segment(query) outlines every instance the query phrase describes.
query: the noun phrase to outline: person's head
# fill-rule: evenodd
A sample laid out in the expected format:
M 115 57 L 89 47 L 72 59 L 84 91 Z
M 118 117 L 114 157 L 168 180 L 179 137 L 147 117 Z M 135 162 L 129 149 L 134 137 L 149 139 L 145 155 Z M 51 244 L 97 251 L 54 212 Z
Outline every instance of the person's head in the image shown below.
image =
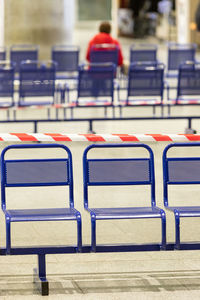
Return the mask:
M 99 27 L 99 32 L 104 33 L 110 34 L 111 30 L 111 26 L 109 22 L 102 22 Z

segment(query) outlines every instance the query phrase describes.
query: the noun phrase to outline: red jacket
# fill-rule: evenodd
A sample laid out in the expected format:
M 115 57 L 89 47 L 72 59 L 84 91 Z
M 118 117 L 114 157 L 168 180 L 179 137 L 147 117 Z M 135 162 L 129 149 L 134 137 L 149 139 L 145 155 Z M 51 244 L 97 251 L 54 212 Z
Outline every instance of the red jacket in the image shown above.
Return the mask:
M 119 66 L 123 64 L 123 57 L 121 47 L 118 41 L 112 38 L 109 34 L 105 33 L 100 33 L 96 35 L 95 35 L 89 43 L 86 56 L 86 58 L 90 63 L 90 54 L 91 48 L 93 45 L 100 44 L 113 44 L 118 45 L 119 49 L 119 55 L 118 64 Z

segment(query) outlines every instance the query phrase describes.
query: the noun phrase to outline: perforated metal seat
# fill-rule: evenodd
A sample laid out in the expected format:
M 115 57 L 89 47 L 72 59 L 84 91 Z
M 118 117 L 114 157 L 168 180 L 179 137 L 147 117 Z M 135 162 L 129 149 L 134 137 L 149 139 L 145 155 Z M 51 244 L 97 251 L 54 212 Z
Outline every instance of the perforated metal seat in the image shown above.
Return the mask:
M 92 46 L 90 54 L 90 59 L 91 63 L 112 63 L 116 65 L 117 67 L 118 63 L 119 51 L 119 46 L 115 44 L 98 44 Z
M 179 68 L 178 79 L 177 96 L 176 101 L 177 103 L 181 103 L 181 101 L 188 100 L 200 100 L 200 63 L 192 61 L 188 61 L 187 63 L 181 64 Z
M 96 220 L 127 219 L 158 218 L 161 220 L 162 228 L 162 242 L 161 247 L 165 250 L 166 242 L 166 229 L 165 212 L 156 206 L 155 197 L 155 188 L 154 167 L 153 152 L 149 146 L 142 144 L 113 144 L 107 145 L 92 145 L 85 149 L 83 158 L 84 172 L 84 208 L 90 213 L 91 219 L 92 234 L 91 243 L 91 247 L 92 251 L 96 251 Z M 144 186 L 149 185 L 151 189 L 151 206 L 141 207 L 121 207 L 99 208 L 93 208 L 89 207 L 89 194 L 88 190 L 90 186 L 114 186 L 127 186 L 133 185 L 131 186 L 139 185 Z M 108 158 L 100 159 L 88 159 L 88 153 L 93 150 L 100 148 L 102 154 L 104 149 L 109 148 L 109 149 L 118 148 L 121 150 L 123 148 L 135 148 L 138 147 L 148 150 L 148 158 L 124 158 L 106 159 Z M 110 205 L 114 205 L 114 195 L 110 204 Z M 133 192 L 133 199 L 134 197 L 134 190 Z
M 78 77 L 79 56 L 80 49 L 78 46 L 70 45 L 57 45 L 52 47 L 52 54 L 51 52 L 52 61 L 55 61 L 57 64 L 56 75 L 56 79 L 77 79 Z
M 0 107 L 9 107 L 13 105 L 14 103 L 14 80 L 15 64 L 9 61 L 0 61 L 0 98 L 6 98 L 5 102 L 1 99 L 0 103 Z
M 119 208 L 91 208 L 87 210 L 93 215 L 94 214 L 96 218 L 96 219 L 100 220 L 109 219 L 128 219 L 147 218 L 160 218 L 162 211 L 162 210 L 157 207 L 123 207 Z
M 66 146 L 57 144 L 42 144 L 40 145 L 15 145 L 9 146 L 2 151 L 1 158 L 1 175 L 2 205 L 2 209 L 5 215 L 6 225 L 6 246 L 7 254 L 10 254 L 12 250 L 11 245 L 11 222 L 49 221 L 77 221 L 77 248 L 80 252 L 82 247 L 81 222 L 81 214 L 74 208 L 73 189 L 73 181 L 72 158 L 70 150 Z M 52 186 L 66 186 L 69 190 L 69 207 L 57 208 L 19 209 L 6 209 L 6 197 L 6 189 L 13 187 L 36 187 L 40 188 L 45 187 L 49 187 Z M 27 149 L 34 149 L 36 154 L 40 148 L 53 148 L 54 151 L 62 149 L 65 151 L 64 158 L 54 159 L 56 158 L 46 159 L 6 159 L 7 152 L 12 152 Z M 44 197 L 45 199 L 46 193 L 45 192 Z M 55 207 L 56 205 L 56 198 L 55 200 Z
M 10 60 L 16 64 L 16 67 L 15 72 L 19 72 L 21 63 L 23 61 L 29 60 L 36 61 L 38 60 L 38 56 L 39 46 L 37 45 L 30 45 L 32 44 L 26 45 L 22 45 L 18 44 L 20 45 L 12 45 L 10 49 Z
M 128 79 L 127 101 L 126 104 L 129 105 L 133 102 L 137 100 L 143 102 L 144 100 L 149 101 L 153 100 L 158 103 L 162 104 L 163 99 L 164 85 L 164 64 L 156 62 L 138 62 L 136 63 L 132 63 L 129 68 Z
M 175 213 L 178 213 L 180 217 L 200 217 L 200 206 L 192 206 L 194 207 L 188 206 L 175 206 L 171 207 L 172 206 L 168 207 L 167 208 Z
M 152 44 L 132 44 L 130 48 L 130 63 L 137 62 L 153 62 L 157 61 L 157 46 Z
M 0 61 L 3 61 L 1 60 L 5 61 L 6 59 L 6 47 L 0 47 Z
M 97 63 L 93 64 L 85 64 L 79 67 L 78 89 L 78 93 L 76 105 L 80 105 L 82 99 L 86 99 L 93 98 L 97 104 L 102 98 L 106 100 L 105 105 L 112 105 L 114 98 L 114 76 L 116 69 L 115 65 L 111 63 Z
M 168 46 L 168 68 L 167 77 L 177 77 L 179 68 L 179 66 L 187 61 L 195 61 L 196 45 L 197 44 L 183 44 L 173 43 L 169 43 Z
M 21 63 L 20 68 L 19 78 L 20 82 L 19 91 L 19 99 L 18 106 L 42 105 L 49 105 L 53 104 L 55 100 L 56 90 L 55 84 L 56 74 L 56 63 L 51 61 L 44 61 L 46 62 L 38 61 L 27 61 Z M 41 101 L 41 97 L 48 97 L 48 101 Z M 40 98 L 38 100 L 34 98 Z
M 6 210 L 5 213 L 6 218 L 9 218 L 11 222 L 35 221 L 53 221 L 72 220 L 76 220 L 79 213 L 76 209 L 72 208 L 52 208 L 50 209 L 36 209 L 10 210 Z
M 178 206 L 169 205 L 169 201 L 168 190 L 170 186 L 179 185 L 194 185 L 200 184 L 200 157 L 180 157 L 178 156 L 168 157 L 168 152 L 171 148 L 192 147 L 200 147 L 200 143 L 178 143 L 169 145 L 164 149 L 163 156 L 164 193 L 164 204 L 167 209 L 173 212 L 175 217 L 176 241 L 176 249 L 180 249 L 181 245 L 180 236 L 180 217 L 200 217 L 200 206 L 183 206 L 180 198 L 180 205 Z

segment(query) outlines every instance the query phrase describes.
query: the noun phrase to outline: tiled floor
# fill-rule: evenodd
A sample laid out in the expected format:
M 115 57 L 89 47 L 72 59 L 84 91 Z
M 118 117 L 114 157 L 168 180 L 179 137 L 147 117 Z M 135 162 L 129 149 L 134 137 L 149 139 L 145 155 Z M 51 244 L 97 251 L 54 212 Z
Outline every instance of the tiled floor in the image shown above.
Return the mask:
M 200 251 L 164 252 L 130 253 L 52 255 L 47 255 L 47 277 L 50 283 L 50 294 L 49 299 L 91 300 L 144 299 L 200 299 Z M 37 299 L 41 298 L 33 283 L 32 273 L 37 261 L 35 256 L 0 257 L 0 299 Z M 131 243 L 160 242 L 160 223 L 156 220 L 125 220 L 123 221 L 104 221 L 97 223 L 98 243 Z M 56 245 L 76 243 L 76 229 L 75 224 L 61 222 L 56 224 L 48 223 L 14 224 L 12 228 L 13 245 L 43 245 L 52 244 Z M 99 133 L 183 133 L 187 125 L 187 121 L 138 121 L 94 123 L 95 131 Z M 62 207 L 65 203 L 65 189 L 52 189 L 47 192 L 24 188 L 21 194 L 17 189 L 10 190 L 8 195 L 12 198 L 11 207 L 29 206 L 36 207 L 46 204 L 53 208 L 56 198 L 56 205 Z M 74 167 L 75 190 L 75 207 L 82 213 L 83 223 L 83 244 L 90 244 L 90 220 L 83 208 L 82 163 L 82 155 L 85 148 L 89 143 L 76 143 L 67 144 L 72 151 Z M 104 188 L 100 191 L 92 193 L 96 206 L 107 205 L 112 201 L 116 205 L 130 205 L 136 200 L 141 205 L 147 203 L 146 190 L 134 189 L 134 194 L 129 187 L 122 191 L 118 189 L 114 191 Z M 162 152 L 167 143 L 149 143 L 155 153 L 156 177 L 156 187 L 157 205 L 163 208 L 162 183 Z M 79 123 L 39 124 L 39 132 L 87 133 L 88 124 Z M 182 233 L 182 239 L 189 241 L 198 240 L 200 231 L 199 220 L 188 219 L 181 223 Z M 189 190 L 173 190 L 174 200 L 181 199 L 185 205 L 190 201 L 198 203 L 199 187 L 195 186 Z M 0 125 L 0 132 L 32 132 L 32 124 Z M 123 111 L 125 116 L 152 115 L 152 108 L 131 108 Z M 174 216 L 167 212 L 167 241 L 174 242 Z M 199 115 L 199 107 L 184 107 L 180 108 L 174 108 L 172 114 L 190 115 Z M 23 110 L 17 113 L 23 118 L 44 116 L 45 111 Z M 79 42 L 84 50 L 89 37 L 87 31 L 83 31 L 75 34 L 75 40 Z M 0 247 L 5 246 L 5 229 L 3 213 L 0 217 L 1 232 Z M 128 54 L 128 47 L 134 41 L 121 39 L 122 45 L 127 56 Z M 165 44 L 159 47 L 159 57 L 166 59 Z M 103 111 L 88 109 L 87 113 L 90 117 L 94 114 L 101 115 Z M 199 132 L 199 120 L 193 121 L 193 127 Z M 84 116 L 85 110 L 76 111 L 77 116 Z M 0 143 L 0 150 L 9 143 Z M 2 119 L 5 112 L 1 112 Z M 22 153 L 27 157 L 26 151 Z

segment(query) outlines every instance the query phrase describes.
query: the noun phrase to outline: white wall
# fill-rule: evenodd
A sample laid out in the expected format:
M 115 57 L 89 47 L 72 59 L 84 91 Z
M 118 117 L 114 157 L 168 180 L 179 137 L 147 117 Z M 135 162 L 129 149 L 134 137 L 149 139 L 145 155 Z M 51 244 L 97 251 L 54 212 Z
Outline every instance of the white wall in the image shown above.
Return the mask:
M 0 47 L 3 46 L 4 46 L 4 0 L 0 0 Z
M 190 41 L 190 36 L 189 32 L 190 24 L 190 0 L 176 0 L 176 4 L 177 20 L 177 42 L 180 43 L 189 43 Z
M 73 36 L 75 21 L 75 3 L 76 5 L 75 0 L 65 0 L 64 3 L 64 16 L 65 28 L 67 28 L 67 44 L 72 44 L 73 42 Z

